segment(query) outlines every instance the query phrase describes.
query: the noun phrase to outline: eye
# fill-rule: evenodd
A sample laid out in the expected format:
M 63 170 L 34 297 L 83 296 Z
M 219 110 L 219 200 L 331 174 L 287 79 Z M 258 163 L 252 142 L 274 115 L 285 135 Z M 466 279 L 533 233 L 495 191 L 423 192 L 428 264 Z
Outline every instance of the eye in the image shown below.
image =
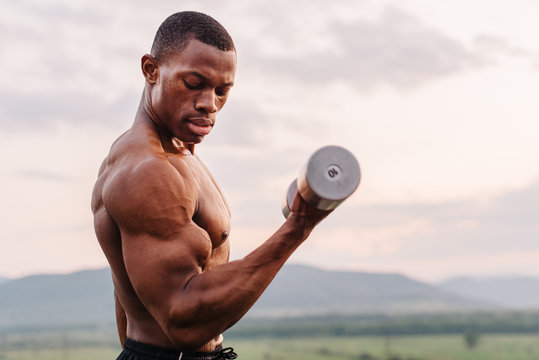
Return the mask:
M 202 85 L 200 82 L 195 82 L 191 81 L 191 82 L 184 79 L 183 81 L 185 86 L 189 89 L 192 90 L 197 90 L 201 89 Z
M 220 88 L 216 88 L 215 92 L 217 96 L 227 96 L 230 90 L 230 87 L 226 86 L 228 87 Z

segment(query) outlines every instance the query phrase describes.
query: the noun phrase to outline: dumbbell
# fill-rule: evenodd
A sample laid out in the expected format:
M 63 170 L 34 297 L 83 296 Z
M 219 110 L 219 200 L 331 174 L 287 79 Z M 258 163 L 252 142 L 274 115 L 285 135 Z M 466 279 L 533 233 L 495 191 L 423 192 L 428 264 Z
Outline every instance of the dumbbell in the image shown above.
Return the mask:
M 285 218 L 289 216 L 294 198 L 297 192 L 309 204 L 321 210 L 330 210 L 334 209 L 350 196 L 357 188 L 361 178 L 359 163 L 352 153 L 346 149 L 340 146 L 330 145 L 321 148 L 314 152 L 300 171 L 297 177 L 290 185 L 288 189 L 282 205 L 282 212 Z

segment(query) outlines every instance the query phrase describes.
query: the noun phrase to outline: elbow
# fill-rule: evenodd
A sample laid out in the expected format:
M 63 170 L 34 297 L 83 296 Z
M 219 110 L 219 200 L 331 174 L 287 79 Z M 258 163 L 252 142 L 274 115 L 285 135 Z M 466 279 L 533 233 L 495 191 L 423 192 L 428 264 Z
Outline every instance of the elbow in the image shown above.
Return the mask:
M 182 351 L 186 352 L 190 352 L 195 351 L 199 349 L 204 345 L 211 340 L 211 338 L 206 340 L 202 337 L 203 336 L 192 329 L 183 328 L 185 329 L 178 329 L 176 327 L 167 331 L 169 338 L 174 345 L 174 347 Z
M 187 352 L 197 351 L 213 339 L 219 335 L 217 334 L 213 334 L 198 327 L 183 327 L 173 326 L 167 330 L 167 334 L 169 338 L 174 345 L 174 347 L 182 351 Z
M 182 351 L 196 351 L 221 333 L 215 334 L 211 330 L 207 328 L 207 324 L 197 315 L 200 312 L 194 309 L 188 311 L 184 309 L 182 312 L 171 312 L 166 323 L 165 330 L 167 335 L 176 348 Z

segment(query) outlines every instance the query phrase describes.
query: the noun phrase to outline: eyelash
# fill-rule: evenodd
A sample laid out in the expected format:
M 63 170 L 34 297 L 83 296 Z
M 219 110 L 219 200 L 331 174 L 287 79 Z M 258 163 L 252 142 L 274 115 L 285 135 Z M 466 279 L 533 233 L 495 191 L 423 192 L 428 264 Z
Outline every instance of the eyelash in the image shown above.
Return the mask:
M 221 90 L 217 89 L 216 92 L 217 95 L 220 96 L 226 96 L 228 94 L 228 90 Z
M 202 84 L 194 85 L 193 85 L 188 82 L 184 80 L 185 81 L 183 81 L 186 87 L 191 90 L 199 90 L 201 89 L 203 85 Z M 228 94 L 228 90 L 221 90 L 217 89 L 216 91 L 216 95 L 222 97 L 226 96 Z
M 193 85 L 184 80 L 184 83 L 187 88 L 191 90 L 197 90 L 201 88 L 201 85 L 200 84 L 196 85 Z

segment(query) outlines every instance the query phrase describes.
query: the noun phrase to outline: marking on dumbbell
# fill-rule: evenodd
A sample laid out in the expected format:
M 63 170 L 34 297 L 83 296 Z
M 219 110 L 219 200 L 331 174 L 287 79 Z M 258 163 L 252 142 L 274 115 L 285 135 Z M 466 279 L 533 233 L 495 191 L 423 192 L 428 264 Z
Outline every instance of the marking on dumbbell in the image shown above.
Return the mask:
M 327 166 L 325 173 L 326 178 L 331 181 L 338 181 L 342 176 L 342 171 L 340 167 L 334 164 Z

